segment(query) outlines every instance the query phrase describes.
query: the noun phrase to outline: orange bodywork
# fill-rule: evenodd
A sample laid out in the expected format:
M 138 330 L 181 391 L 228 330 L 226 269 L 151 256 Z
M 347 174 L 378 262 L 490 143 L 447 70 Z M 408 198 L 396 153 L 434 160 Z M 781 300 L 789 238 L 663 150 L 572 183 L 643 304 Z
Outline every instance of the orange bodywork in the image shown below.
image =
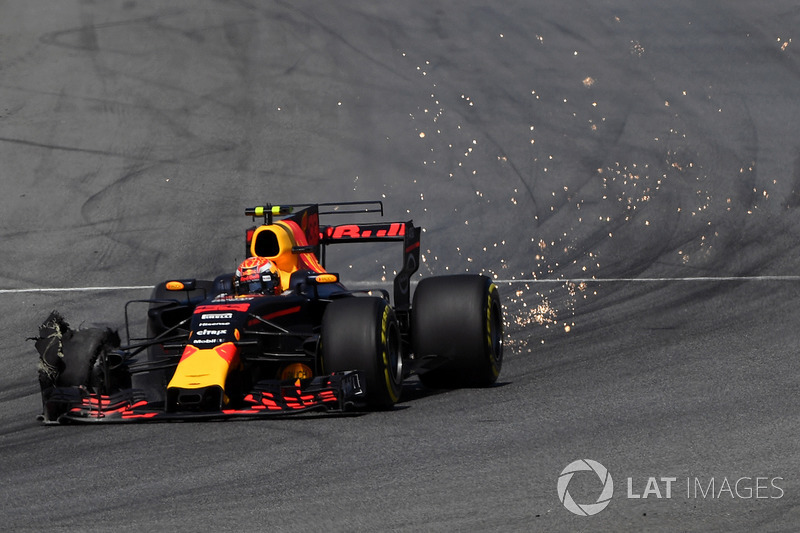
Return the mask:
M 219 386 L 224 390 L 226 381 L 229 371 L 233 368 L 238 368 L 240 364 L 238 348 L 231 342 L 227 342 L 208 349 L 202 349 L 190 344 L 186 346 L 168 388 L 194 389 L 212 386 Z
M 295 253 L 292 248 L 299 247 L 307 247 L 309 244 L 305 234 L 298 224 L 292 221 L 284 220 L 272 224 L 259 226 L 253 233 L 249 251 L 252 256 L 265 257 L 271 261 L 279 271 L 282 286 L 282 290 L 288 290 L 291 274 L 302 269 L 311 270 L 318 273 L 326 272 L 313 253 L 303 252 Z

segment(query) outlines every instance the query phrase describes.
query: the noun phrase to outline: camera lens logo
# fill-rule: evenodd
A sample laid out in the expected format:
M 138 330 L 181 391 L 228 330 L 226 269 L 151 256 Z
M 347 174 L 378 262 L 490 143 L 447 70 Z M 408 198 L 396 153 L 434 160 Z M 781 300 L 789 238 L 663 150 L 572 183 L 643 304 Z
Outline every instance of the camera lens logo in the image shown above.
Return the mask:
M 559 498 L 564 507 L 571 512 L 577 515 L 584 516 L 591 516 L 597 514 L 607 507 L 613 495 L 613 481 L 611 476 L 603 465 L 596 461 L 588 459 L 580 459 L 569 464 L 561 473 L 559 477 L 557 487 Z M 583 504 L 576 503 L 573 499 L 568 490 L 568 486 L 575 473 L 583 471 L 593 471 L 598 477 L 603 485 L 602 492 L 595 503 Z

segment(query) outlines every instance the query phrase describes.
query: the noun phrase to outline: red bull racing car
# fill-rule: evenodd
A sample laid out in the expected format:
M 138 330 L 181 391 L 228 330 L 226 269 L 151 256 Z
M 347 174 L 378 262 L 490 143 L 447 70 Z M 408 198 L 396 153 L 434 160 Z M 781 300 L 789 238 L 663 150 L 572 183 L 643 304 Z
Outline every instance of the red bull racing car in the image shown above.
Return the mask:
M 173 279 L 156 285 L 149 300 L 132 300 L 125 305 L 126 344 L 114 330 L 98 328 L 72 329 L 56 311 L 41 325 L 36 342 L 45 423 L 108 422 L 279 415 L 320 410 L 335 413 L 353 410 L 390 408 L 399 401 L 404 381 L 414 374 L 427 387 L 440 388 L 492 385 L 500 373 L 503 354 L 503 319 L 498 291 L 487 277 L 475 274 L 423 278 L 412 293 L 411 277 L 419 266 L 420 230 L 412 221 L 320 225 L 320 215 L 383 213 L 382 202 L 350 202 L 337 204 L 267 205 L 244 210 L 246 215 L 264 222 L 246 231 L 247 258 L 233 274 L 221 274 L 213 280 Z M 325 248 L 336 243 L 402 242 L 403 263 L 393 282 L 393 299 L 385 289 L 350 290 L 325 266 Z M 132 337 L 129 316 L 134 308 L 146 314 L 146 334 Z

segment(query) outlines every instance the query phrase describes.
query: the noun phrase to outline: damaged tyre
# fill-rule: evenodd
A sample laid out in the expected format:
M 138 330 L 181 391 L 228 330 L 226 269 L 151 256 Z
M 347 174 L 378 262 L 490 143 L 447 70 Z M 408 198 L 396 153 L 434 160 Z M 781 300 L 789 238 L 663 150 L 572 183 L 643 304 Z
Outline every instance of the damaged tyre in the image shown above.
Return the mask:
M 117 333 L 108 328 L 89 328 L 73 330 L 60 314 L 54 311 L 39 328 L 39 336 L 35 338 L 35 346 L 39 355 L 39 377 L 46 420 L 55 420 L 60 413 L 58 408 L 48 401 L 56 389 L 63 388 L 76 387 L 105 394 L 131 385 L 126 372 L 120 370 L 122 360 L 113 352 L 120 346 L 120 339 Z

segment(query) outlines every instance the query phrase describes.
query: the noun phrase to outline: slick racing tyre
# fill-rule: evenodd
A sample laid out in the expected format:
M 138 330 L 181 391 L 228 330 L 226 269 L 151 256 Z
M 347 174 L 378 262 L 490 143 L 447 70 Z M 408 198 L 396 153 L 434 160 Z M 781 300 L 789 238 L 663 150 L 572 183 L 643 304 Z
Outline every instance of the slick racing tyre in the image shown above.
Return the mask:
M 399 325 L 392 309 L 384 299 L 373 297 L 353 297 L 333 301 L 327 306 L 322 323 L 322 359 L 325 372 L 330 373 L 339 371 L 358 370 L 366 382 L 367 403 L 371 408 L 390 409 L 400 398 L 403 378 L 403 360 Z
M 416 289 L 413 300 L 411 321 L 414 353 L 417 358 L 433 355 L 445 358 L 446 362 L 432 370 L 419 375 L 420 381 L 430 388 L 455 388 L 463 386 L 488 386 L 495 382 L 502 367 L 503 347 L 503 321 L 500 300 L 496 287 L 487 277 L 479 275 L 436 276 L 421 280 Z

